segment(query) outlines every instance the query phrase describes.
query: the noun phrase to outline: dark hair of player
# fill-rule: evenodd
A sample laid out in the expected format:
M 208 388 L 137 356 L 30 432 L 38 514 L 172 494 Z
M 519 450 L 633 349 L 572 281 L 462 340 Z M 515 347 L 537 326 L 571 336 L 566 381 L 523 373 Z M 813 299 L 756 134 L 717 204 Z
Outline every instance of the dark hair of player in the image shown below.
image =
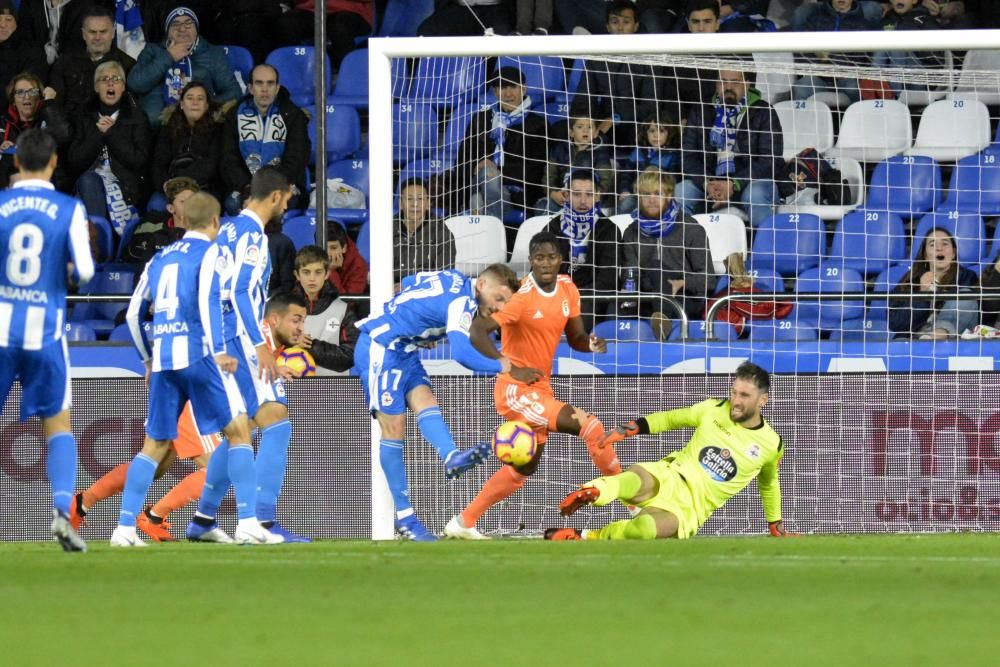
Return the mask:
M 56 153 L 57 145 L 54 137 L 47 130 L 35 128 L 27 130 L 18 137 L 16 143 L 16 157 L 21 170 L 31 172 L 43 171 L 48 165 L 52 155 Z
M 322 263 L 328 270 L 330 262 L 328 254 L 322 249 L 314 245 L 308 245 L 301 248 L 296 254 L 294 267 L 296 271 L 307 265 L 315 263 Z
M 218 218 L 221 213 L 221 208 L 217 199 L 209 193 L 202 191 L 194 194 L 188 199 L 185 205 L 186 224 L 188 229 L 193 230 L 205 229 L 210 227 L 213 218 Z
M 534 235 L 529 242 L 529 256 L 533 255 L 539 250 L 542 245 L 549 244 L 558 252 L 561 252 L 558 239 L 552 232 L 544 231 Z
M 738 366 L 734 374 L 734 379 L 741 379 L 751 382 L 760 390 L 765 393 L 769 393 L 770 383 L 768 372 L 759 366 L 748 361 L 745 361 Z
M 480 273 L 480 276 L 488 275 L 498 280 L 515 293 L 520 289 L 520 282 L 516 274 L 507 264 L 498 263 L 490 265 Z
M 250 187 L 250 198 L 257 200 L 264 200 L 270 197 L 273 192 L 287 192 L 291 189 L 291 185 L 286 175 L 275 166 L 268 165 L 261 168 L 253 175 Z
M 289 292 L 282 292 L 272 296 L 267 302 L 265 308 L 265 317 L 273 314 L 284 315 L 290 306 L 297 306 L 302 308 L 308 310 L 308 305 L 305 297 L 301 294 Z

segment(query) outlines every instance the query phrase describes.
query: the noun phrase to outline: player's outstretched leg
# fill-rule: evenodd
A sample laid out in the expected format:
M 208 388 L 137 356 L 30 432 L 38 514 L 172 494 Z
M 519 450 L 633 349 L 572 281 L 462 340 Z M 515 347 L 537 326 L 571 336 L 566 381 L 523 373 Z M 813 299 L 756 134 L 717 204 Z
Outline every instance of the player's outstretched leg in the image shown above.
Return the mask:
M 444 463 L 446 479 L 455 479 L 486 460 L 489 454 L 490 446 L 488 442 L 479 443 L 471 448 L 463 450 L 458 449 L 451 432 L 443 418 L 439 407 L 434 403 L 432 395 L 429 400 L 433 403 L 418 412 L 417 421 L 418 427 L 426 440 L 431 443 Z
M 228 470 L 229 452 L 229 443 L 225 439 L 216 448 L 209 461 L 202 493 L 197 510 L 186 530 L 186 539 L 193 541 L 223 543 L 232 543 L 233 539 L 217 526 L 216 517 L 220 503 L 230 487 L 230 479 Z
M 140 512 L 149 487 L 152 483 L 159 462 L 157 456 L 169 446 L 169 441 L 155 440 L 147 436 L 143 451 L 136 455 L 130 465 L 123 493 L 118 525 L 111 536 L 111 547 L 143 547 L 147 545 L 136 534 L 136 519 Z
M 122 492 L 124 488 L 130 462 L 127 462 L 115 467 L 96 481 L 83 492 L 75 494 L 70 510 L 70 519 L 74 528 L 78 530 L 84 521 L 86 515 L 98 502 Z
M 258 481 L 257 490 L 256 513 L 257 518 L 266 529 L 279 536 L 287 543 L 310 543 L 311 539 L 293 532 L 283 527 L 276 519 L 276 507 L 287 469 L 288 451 L 292 433 L 292 426 L 287 417 L 287 411 L 281 403 L 272 402 L 266 404 L 257 412 L 257 419 L 261 419 L 261 412 L 281 410 L 276 416 L 282 416 L 279 420 L 269 424 L 261 429 L 261 440 L 256 460 Z
M 68 430 L 52 433 L 48 436 L 47 459 L 47 472 L 52 491 L 53 519 L 50 528 L 53 537 L 65 551 L 86 551 L 86 545 L 75 531 L 70 522 L 70 511 L 76 474 L 77 450 L 75 438 Z
M 408 483 L 403 455 L 404 441 L 383 438 L 380 443 L 380 462 L 393 498 L 396 515 L 395 526 L 397 532 L 406 539 L 417 541 L 435 541 L 436 537 L 422 524 L 416 515 L 409 498 Z
M 232 481 L 237 507 L 238 523 L 233 537 L 237 544 L 277 544 L 283 542 L 282 536 L 271 533 L 262 526 L 256 517 L 256 494 L 257 482 L 253 449 L 249 442 L 249 433 L 246 439 L 239 439 L 230 446 L 228 466 L 229 477 Z
M 582 417 L 579 436 L 586 443 L 590 457 L 600 472 L 604 475 L 614 475 L 621 472 L 621 465 L 614 446 L 600 446 L 606 436 L 605 428 L 600 420 L 594 415 L 588 414 L 578 409 L 574 409 L 577 416 Z
M 560 513 L 564 516 L 569 516 L 585 505 L 604 506 L 617 499 L 629 502 L 635 501 L 643 489 L 643 479 L 640 474 L 631 469 L 616 475 L 601 477 L 586 483 L 579 489 L 567 495 L 560 505 Z
M 544 539 L 554 541 L 577 540 L 651 540 L 660 537 L 671 537 L 676 536 L 676 518 L 666 512 L 659 511 L 660 515 L 664 516 L 665 521 L 659 521 L 653 511 L 645 511 L 632 519 L 616 521 L 609 524 L 598 530 L 580 530 L 573 528 L 550 528 L 545 530 Z M 669 519 L 673 519 L 673 530 L 662 530 L 660 524 L 669 525 Z
M 523 487 L 529 476 L 508 465 L 504 465 L 486 482 L 478 495 L 461 513 L 450 520 L 446 526 L 445 531 L 446 536 L 453 539 L 462 539 L 479 540 L 488 538 L 475 528 L 476 523 L 488 509 L 512 495 L 518 490 Z

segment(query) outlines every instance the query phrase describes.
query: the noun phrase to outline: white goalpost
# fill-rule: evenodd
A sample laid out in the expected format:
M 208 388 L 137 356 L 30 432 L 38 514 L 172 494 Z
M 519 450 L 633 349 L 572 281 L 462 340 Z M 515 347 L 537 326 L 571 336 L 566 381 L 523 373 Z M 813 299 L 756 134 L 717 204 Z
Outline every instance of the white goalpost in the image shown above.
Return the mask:
M 747 220 L 748 209 L 734 192 L 731 207 L 681 200 L 703 230 L 712 288 L 699 302 L 707 306 L 720 280 L 729 281 L 732 252 L 747 260 L 747 277 L 761 293 L 795 304 L 791 316 L 738 327 L 710 318 L 706 340 L 705 308 L 685 313 L 682 296 L 654 302 L 674 323 L 669 336 L 653 332 L 649 309 L 622 306 L 654 296 L 632 286 L 628 254 L 598 269 L 618 276 L 613 292 L 593 295 L 607 307 L 592 313 L 612 345 L 606 356 L 560 350 L 553 372 L 557 396 L 600 416 L 608 430 L 636 416 L 727 394 L 729 372 L 747 358 L 776 373 L 768 420 L 789 444 L 782 475 L 786 521 L 804 531 L 1000 530 L 1000 498 L 991 430 L 986 438 L 996 386 L 994 342 L 948 329 L 940 340 L 921 340 L 944 316 L 931 314 L 930 330 L 892 331 L 887 296 L 916 265 L 927 237 L 945 229 L 955 242 L 955 265 L 977 274 L 963 301 L 982 301 L 980 277 L 996 256 L 993 227 L 1000 214 L 1000 179 L 992 180 L 1000 75 L 1000 30 L 916 32 L 760 33 L 514 37 L 397 38 L 369 40 L 370 310 L 376 314 L 393 295 L 399 263 L 392 244 L 403 181 L 414 176 L 427 182 L 433 211 L 455 236 L 457 267 L 471 274 L 500 255 L 523 275 L 527 239 L 559 212 L 559 183 L 582 167 L 552 162 L 552 146 L 571 143 L 570 119 L 587 114 L 597 129 L 609 104 L 587 86 L 589 73 L 609 62 L 648 67 L 673 97 L 633 98 L 656 110 L 669 108 L 683 137 L 690 106 L 711 102 L 689 100 L 662 82 L 686 75 L 713 86 L 720 70 L 752 72 L 763 97 L 774 108 L 784 149 L 775 163 L 793 165 L 803 149 L 815 148 L 846 182 L 843 201 L 831 204 L 800 188 L 774 198 L 769 215 Z M 540 93 L 530 110 L 545 118 L 543 181 L 523 181 L 513 190 L 524 202 L 490 201 L 458 173 L 472 168 L 459 152 L 468 120 L 492 100 L 485 86 L 498 67 L 535 59 L 580 87 Z M 550 439 L 545 463 L 524 489 L 483 519 L 485 533 L 535 535 L 547 525 L 561 525 L 556 506 L 566 490 L 596 475 L 581 441 L 563 436 Z M 497 424 L 490 381 L 467 375 L 451 360 L 446 345 L 424 355 L 446 418 L 462 448 L 487 437 Z M 456 482 L 445 483 L 436 458 L 409 419 L 406 457 L 416 512 L 435 533 L 473 497 L 496 461 Z M 611 183 L 600 183 L 597 210 L 614 222 L 625 248 L 642 162 L 634 166 L 629 155 L 642 147 L 645 118 L 635 117 L 633 135 L 604 133 L 611 172 L 590 162 L 585 171 L 610 173 Z M 371 538 L 393 539 L 393 503 L 379 464 L 379 427 L 371 420 Z M 763 519 L 755 489 L 747 489 L 705 526 L 706 534 L 758 533 Z M 630 441 L 620 452 L 623 464 L 659 458 L 686 441 L 681 434 Z M 427 106 L 430 149 L 405 144 L 417 133 L 400 114 L 401 105 Z M 855 62 L 849 57 L 806 57 L 802 55 L 872 53 L 918 53 L 917 61 Z M 573 521 L 596 525 L 625 510 L 605 508 L 603 516 L 583 511 Z M 807 77 L 823 82 L 808 99 L 797 98 L 793 85 Z M 672 168 L 679 195 L 692 175 L 680 156 Z M 468 59 L 437 79 L 431 61 Z M 881 90 L 856 105 L 859 79 Z M 904 306 L 918 311 L 926 299 L 910 293 Z M 452 85 L 446 76 L 468 76 L 473 83 Z M 934 122 L 951 131 L 930 132 Z M 486 211 L 503 210 L 495 220 Z

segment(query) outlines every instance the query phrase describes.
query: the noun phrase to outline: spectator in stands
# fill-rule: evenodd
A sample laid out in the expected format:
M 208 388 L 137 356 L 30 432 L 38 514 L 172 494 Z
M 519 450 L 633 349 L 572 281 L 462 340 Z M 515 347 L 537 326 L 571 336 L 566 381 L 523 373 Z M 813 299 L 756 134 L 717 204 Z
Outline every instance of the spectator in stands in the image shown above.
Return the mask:
M 283 233 L 283 222 L 279 220 L 273 220 L 264 225 L 268 240 L 268 249 L 272 266 L 272 271 L 268 287 L 268 295 L 293 291 L 295 285 L 295 278 L 294 274 L 296 249 L 293 241 Z
M 961 0 L 923 0 L 922 4 L 934 18 L 940 27 L 952 29 L 974 29 L 979 27 L 976 17 L 966 10 L 965 3 Z
M 307 130 L 308 120 L 302 110 L 291 102 L 288 92 L 280 86 L 279 73 L 272 65 L 263 64 L 253 68 L 247 95 L 225 115 L 220 162 L 221 177 L 227 193 L 223 208 L 232 216 L 239 211 L 242 199 L 254 173 L 264 165 L 276 166 L 293 185 L 293 196 L 289 203 L 289 209 L 302 207 L 305 189 L 306 167 L 311 148 Z
M 165 22 L 166 39 L 163 45 L 151 42 L 146 45 L 128 76 L 128 89 L 141 97 L 140 104 L 151 126 L 158 127 L 161 113 L 165 107 L 179 102 L 181 92 L 186 84 L 195 79 L 206 85 L 214 102 L 223 103 L 238 100 L 241 92 L 224 51 L 199 36 L 199 22 L 194 12 L 186 7 L 178 7 L 169 13 Z
M 958 263 L 955 239 L 947 230 L 935 227 L 920 242 L 920 249 L 910 271 L 906 273 L 891 294 L 889 301 L 889 328 L 897 333 L 925 339 L 941 339 L 960 334 L 979 321 L 979 302 L 977 298 L 962 298 L 960 288 L 979 289 L 979 278 L 974 272 Z
M 756 32 L 760 31 L 771 32 L 775 31 L 776 27 L 766 16 L 768 10 L 769 0 L 720 0 L 720 20 L 719 32 Z
M 193 179 L 186 177 L 177 177 L 166 181 L 161 188 L 167 202 L 165 211 L 147 211 L 139 225 L 135 227 L 131 236 L 125 243 L 121 256 L 124 261 L 145 265 L 159 250 L 182 237 L 186 231 L 186 201 L 200 190 L 199 184 Z
M 0 116 L 0 189 L 6 188 L 10 183 L 10 178 L 17 170 L 14 164 L 14 147 L 18 136 L 27 129 L 43 127 L 50 132 L 55 139 L 60 152 L 64 151 L 72 137 L 71 125 L 63 112 L 57 105 L 46 102 L 42 96 L 42 83 L 33 73 L 22 73 L 11 80 L 5 89 L 7 104 L 6 110 Z M 64 169 L 58 167 L 51 180 L 57 187 L 64 190 L 71 186 Z
M 672 99 L 668 90 L 659 98 L 665 100 L 677 99 L 676 118 L 686 119 L 694 107 L 707 103 L 715 95 L 717 76 L 717 72 L 712 70 L 678 67 L 673 69 L 676 91 Z M 689 32 L 693 34 L 713 34 L 718 32 L 721 22 L 719 0 L 688 0 L 683 18 L 678 24 L 678 32 Z
M 881 9 L 877 2 L 868 2 L 864 0 L 825 0 L 819 3 L 801 7 L 795 12 L 793 26 L 795 30 L 823 32 L 876 30 L 880 27 Z M 860 98 L 857 78 L 839 77 L 835 79 L 806 74 L 795 81 L 792 93 L 793 99 L 804 100 L 818 92 L 835 90 L 846 95 L 852 103 Z M 818 53 L 807 55 L 808 60 L 820 64 L 838 64 L 862 66 L 870 64 L 870 56 L 866 53 L 845 53 L 841 54 Z
M 115 46 L 115 23 L 112 15 L 104 8 L 92 6 L 83 14 L 82 29 L 83 47 L 66 47 L 53 65 L 46 93 L 62 106 L 70 116 L 81 113 L 93 96 L 93 77 L 95 68 L 103 62 L 114 61 L 119 62 L 127 74 L 135 64 L 135 60 Z
M 673 32 L 674 28 L 683 12 L 684 0 L 639 0 L 636 4 L 639 22 L 644 32 L 652 34 L 667 33 Z
M 511 11 L 506 0 L 445 0 L 441 2 L 435 2 L 435 12 L 423 21 L 417 30 L 417 35 L 426 37 L 443 36 L 480 35 L 484 33 L 484 26 L 495 34 L 505 35 L 512 30 Z
M 601 34 L 605 33 L 606 17 L 606 0 L 554 0 L 554 13 L 564 32 L 577 35 L 596 34 Z
M 19 22 L 27 38 L 36 43 L 43 45 L 48 65 L 52 65 L 60 54 L 77 51 L 84 47 L 82 29 L 84 18 L 95 5 L 113 14 L 115 7 L 115 0 L 22 0 L 20 4 Z
M 473 116 L 460 149 L 458 158 L 460 187 L 468 188 L 472 193 L 470 208 L 475 212 L 503 219 L 506 212 L 535 202 L 545 194 L 544 185 L 547 125 L 544 119 L 531 111 L 531 99 L 527 94 L 522 72 L 514 67 L 502 67 L 491 83 L 497 100 L 492 105 Z M 453 210 L 463 208 L 452 206 Z
M 597 204 L 597 189 L 593 173 L 587 170 L 575 170 L 569 176 L 569 197 L 562 212 L 554 216 L 544 230 L 555 234 L 558 238 L 563 261 L 559 273 L 569 275 L 582 294 L 599 297 L 594 299 L 583 299 L 583 315 L 588 329 L 598 320 L 609 314 L 615 303 L 615 293 L 619 286 L 618 268 L 625 265 L 621 234 L 616 224 L 602 214 Z
M 667 108 L 663 107 L 650 114 L 644 119 L 639 132 L 638 145 L 627 158 L 625 168 L 619 172 L 619 213 L 629 213 L 635 210 L 637 203 L 634 187 L 638 174 L 648 167 L 653 167 L 662 172 L 679 173 L 681 160 L 680 143 L 681 132 L 678 123 Z
M 360 253 L 356 245 L 342 225 L 336 222 L 328 224 L 326 241 L 327 253 L 330 265 L 328 280 L 340 294 L 357 295 L 365 294 L 367 290 L 369 268 L 367 263 Z
M 5 90 L 10 81 L 13 77 L 25 72 L 31 73 L 43 81 L 48 73 L 48 66 L 43 49 L 39 43 L 31 41 L 28 31 L 19 30 L 14 0 L 0 0 L 0 90 Z
M 355 48 L 355 39 L 371 34 L 374 23 L 374 3 L 370 0 L 326 0 L 326 15 L 328 51 L 332 67 L 336 70 L 345 56 Z M 316 0 L 294 0 L 294 7 L 289 11 L 280 15 L 274 26 L 278 44 L 287 45 L 296 45 L 304 43 L 312 43 L 314 31 L 314 9 Z
M 516 9 L 516 28 L 512 35 L 538 35 L 543 36 L 548 34 L 552 24 L 553 12 L 552 0 L 517 0 Z
M 318 246 L 308 245 L 299 250 L 295 258 L 295 273 L 296 285 L 292 292 L 304 296 L 308 304 L 304 332 L 298 346 L 310 351 L 318 368 L 346 375 L 353 365 L 354 347 L 360 332 L 354 325 L 356 318 L 354 311 L 340 296 L 338 291 L 326 278 L 331 268 L 327 254 Z M 334 374 L 318 372 L 319 376 Z
M 752 85 L 754 73 L 723 69 L 719 74 L 718 88 L 712 104 L 693 108 L 683 135 L 683 169 L 686 179 L 679 184 L 676 195 L 689 215 L 704 211 L 733 206 L 744 209 L 749 216 L 751 225 L 756 226 L 772 214 L 778 193 L 775 181 L 783 169 L 782 154 L 783 150 L 782 131 L 777 114 Z
M 126 93 L 124 68 L 117 61 L 109 61 L 96 66 L 94 77 L 96 95 L 82 113 L 75 118 L 73 140 L 67 152 L 68 163 L 72 171 L 81 175 L 77 181 L 77 192 L 85 205 L 88 214 L 108 218 L 119 235 L 130 221 L 138 217 L 137 206 L 144 204 L 149 193 L 146 175 L 152 152 L 152 131 L 143 113 Z
M 894 0 L 882 20 L 882 29 L 887 31 L 910 30 L 931 30 L 940 29 L 939 25 L 926 7 L 920 4 L 920 0 Z M 919 68 L 942 67 L 944 63 L 944 54 L 939 52 L 890 51 L 878 51 L 873 54 L 872 61 L 875 66 L 884 67 Z M 893 88 L 897 93 L 904 89 L 928 90 L 928 84 L 891 82 Z
M 534 208 L 554 213 L 561 211 L 565 203 L 564 195 L 569 174 L 576 169 L 584 169 L 592 171 L 601 187 L 610 197 L 602 197 L 602 204 L 613 206 L 615 188 L 614 152 L 597 132 L 597 124 L 590 115 L 587 105 L 574 107 L 568 120 L 569 130 L 568 140 L 555 142 L 549 153 L 546 181 L 549 189 L 549 196 L 537 202 Z
M 672 327 L 671 319 L 677 316 L 672 307 L 654 297 L 646 299 L 645 294 L 669 296 L 678 301 L 689 318 L 696 319 L 704 313 L 707 296 L 714 290 L 716 280 L 712 266 L 707 236 L 700 224 L 686 215 L 673 197 L 675 182 L 673 177 L 650 166 L 639 177 L 636 184 L 639 202 L 631 223 L 624 233 L 625 252 L 623 266 L 638 267 L 638 283 L 641 293 L 639 315 L 650 316 L 654 332 L 660 340 L 666 340 Z
M 219 164 L 222 142 L 222 124 L 217 105 L 213 102 L 205 85 L 197 81 L 193 81 L 184 86 L 179 104 L 165 108 L 163 115 L 163 126 L 159 133 L 153 156 L 152 175 L 153 188 L 159 192 L 167 180 L 183 176 L 194 179 L 202 189 L 215 192 L 219 189 Z
M 982 305 L 982 324 L 996 328 L 1000 328 L 1000 254 L 994 261 L 983 269 L 980 280 L 980 284 L 984 291 L 992 291 L 994 296 L 984 299 Z
M 402 277 L 422 271 L 434 271 L 453 267 L 455 258 L 455 245 L 453 236 L 442 220 L 432 217 L 426 183 L 422 179 L 414 178 L 402 183 L 400 190 L 399 216 L 396 221 L 393 240 L 396 263 L 394 282 L 398 286 Z

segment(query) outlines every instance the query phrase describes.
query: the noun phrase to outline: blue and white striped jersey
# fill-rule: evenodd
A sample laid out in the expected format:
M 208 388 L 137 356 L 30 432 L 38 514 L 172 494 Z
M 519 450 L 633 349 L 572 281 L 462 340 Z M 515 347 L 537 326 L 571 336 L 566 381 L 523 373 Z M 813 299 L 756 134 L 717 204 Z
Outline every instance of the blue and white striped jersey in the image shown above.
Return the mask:
M 50 182 L 32 179 L 18 182 L 7 190 L 0 192 L 0 347 L 40 350 L 47 344 L 62 338 L 65 319 L 68 263 L 74 264 L 74 279 L 80 284 L 86 283 L 94 274 L 94 263 L 90 252 L 88 226 L 83 206 L 77 199 L 55 191 Z
M 126 317 L 134 341 L 144 362 L 152 357 L 152 371 L 181 370 L 210 355 L 222 354 L 226 352 L 222 309 L 221 282 L 226 273 L 228 264 L 218 245 L 201 232 L 188 231 L 183 238 L 163 248 L 148 263 L 131 298 Z M 148 336 L 142 325 L 143 316 L 151 306 L 153 311 L 153 320 Z
M 245 209 L 237 216 L 226 220 L 221 226 L 217 242 L 224 250 L 230 267 L 222 287 L 226 337 L 230 339 L 240 335 L 246 336 L 254 347 L 265 342 L 262 325 L 271 270 L 268 242 L 263 223 L 255 213 Z

